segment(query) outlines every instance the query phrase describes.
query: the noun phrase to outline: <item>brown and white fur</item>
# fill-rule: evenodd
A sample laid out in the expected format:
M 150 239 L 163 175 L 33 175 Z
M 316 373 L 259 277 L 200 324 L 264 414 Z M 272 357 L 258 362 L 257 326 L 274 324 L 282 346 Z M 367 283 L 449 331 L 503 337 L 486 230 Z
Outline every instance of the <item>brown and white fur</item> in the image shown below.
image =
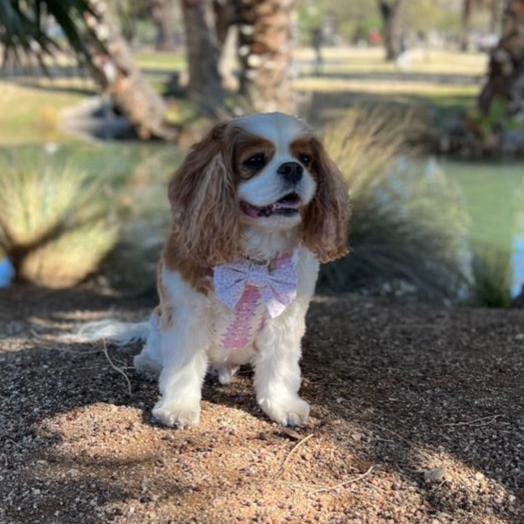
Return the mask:
M 134 359 L 135 369 L 144 374 L 158 373 L 161 398 L 152 409 L 154 417 L 168 426 L 187 427 L 199 423 L 202 382 L 209 367 L 217 370 L 220 382 L 227 384 L 240 364 L 254 365 L 254 386 L 258 403 L 269 418 L 283 425 L 304 425 L 308 419 L 309 405 L 299 396 L 301 343 L 305 330 L 305 315 L 314 291 L 320 262 L 328 262 L 346 254 L 348 209 L 347 192 L 340 173 L 308 126 L 298 119 L 278 113 L 241 117 L 215 126 L 205 138 L 194 146 L 168 185 L 173 218 L 173 225 L 160 262 L 158 276 L 159 305 L 152 313 L 148 324 L 107 324 L 94 332 L 97 338 L 105 337 L 123 345 L 132 339 L 148 337 L 142 351 Z M 251 343 L 241 350 L 224 350 L 217 335 L 231 319 L 232 313 L 213 294 L 212 267 L 246 257 L 258 261 L 271 261 L 298 248 L 298 280 L 297 297 L 280 316 L 266 321 Z M 291 210 L 271 214 L 271 205 L 291 193 Z

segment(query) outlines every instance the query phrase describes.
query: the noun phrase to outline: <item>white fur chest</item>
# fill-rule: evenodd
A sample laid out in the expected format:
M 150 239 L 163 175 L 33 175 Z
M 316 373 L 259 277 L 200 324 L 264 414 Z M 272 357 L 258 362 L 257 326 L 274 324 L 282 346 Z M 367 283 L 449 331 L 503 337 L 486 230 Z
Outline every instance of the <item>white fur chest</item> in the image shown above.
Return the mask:
M 275 318 L 270 317 L 262 303 L 258 304 L 251 322 L 255 329 L 251 330 L 245 342 L 243 349 L 225 349 L 223 342 L 224 335 L 235 319 L 235 313 L 218 299 L 214 292 L 206 296 L 199 293 L 176 272 L 164 269 L 162 276 L 162 282 L 167 292 L 167 298 L 174 313 L 174 329 L 180 323 L 188 323 L 194 326 L 208 343 L 208 352 L 211 361 L 219 363 L 232 361 L 238 363 L 247 363 L 254 352 L 254 347 L 257 336 L 263 336 L 265 331 L 271 331 L 272 326 L 288 322 L 295 314 L 298 304 L 300 309 L 306 308 L 313 294 L 319 266 L 313 255 L 305 247 L 299 247 L 297 251 L 296 269 L 297 278 L 296 300 L 289 304 L 283 313 Z

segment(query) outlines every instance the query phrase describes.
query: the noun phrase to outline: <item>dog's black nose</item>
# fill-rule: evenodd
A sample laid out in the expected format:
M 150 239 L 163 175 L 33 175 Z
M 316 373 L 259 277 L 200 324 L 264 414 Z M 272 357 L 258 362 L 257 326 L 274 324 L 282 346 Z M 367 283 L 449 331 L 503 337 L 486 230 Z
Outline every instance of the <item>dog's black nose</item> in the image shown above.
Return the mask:
M 278 167 L 277 173 L 283 176 L 284 180 L 290 183 L 295 184 L 301 180 L 303 172 L 303 167 L 299 163 L 295 162 L 285 162 Z

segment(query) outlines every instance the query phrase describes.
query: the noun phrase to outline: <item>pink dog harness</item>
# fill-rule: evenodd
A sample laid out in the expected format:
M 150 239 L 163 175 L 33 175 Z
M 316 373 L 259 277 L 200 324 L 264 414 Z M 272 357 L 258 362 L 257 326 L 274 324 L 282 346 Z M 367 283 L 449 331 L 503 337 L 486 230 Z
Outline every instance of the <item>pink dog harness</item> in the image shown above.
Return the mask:
M 233 318 L 222 338 L 222 345 L 223 349 L 238 350 L 244 348 L 251 342 L 258 331 L 262 328 L 267 314 L 272 318 L 279 317 L 296 298 L 298 277 L 296 271 L 297 251 L 289 255 L 285 255 L 268 264 L 261 264 L 245 259 L 239 262 L 215 267 L 213 277 L 215 293 L 220 302 L 226 305 L 234 314 Z

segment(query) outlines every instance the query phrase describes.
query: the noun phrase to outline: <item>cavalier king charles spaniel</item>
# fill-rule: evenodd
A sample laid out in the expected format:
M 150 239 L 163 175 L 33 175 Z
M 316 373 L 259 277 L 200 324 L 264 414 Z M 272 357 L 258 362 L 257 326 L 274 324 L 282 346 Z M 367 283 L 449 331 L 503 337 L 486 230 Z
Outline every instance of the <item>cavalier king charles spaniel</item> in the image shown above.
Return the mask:
M 146 344 L 134 360 L 135 369 L 142 374 L 158 376 L 161 397 L 153 409 L 154 418 L 169 426 L 190 427 L 199 423 L 202 384 L 207 371 L 213 370 L 222 384 L 228 383 L 240 365 L 251 364 L 254 368 L 254 386 L 258 403 L 269 418 L 283 425 L 302 426 L 308 420 L 309 404 L 298 395 L 301 382 L 300 361 L 307 309 L 314 292 L 320 262 L 328 262 L 347 254 L 348 193 L 339 171 L 309 127 L 301 120 L 279 113 L 243 116 L 216 125 L 205 138 L 194 146 L 170 181 L 168 193 L 172 212 L 172 227 L 159 265 L 158 276 L 159 303 L 147 322 L 135 324 L 107 322 L 83 331 L 91 333 L 91 338 L 107 338 L 120 345 L 142 338 Z

